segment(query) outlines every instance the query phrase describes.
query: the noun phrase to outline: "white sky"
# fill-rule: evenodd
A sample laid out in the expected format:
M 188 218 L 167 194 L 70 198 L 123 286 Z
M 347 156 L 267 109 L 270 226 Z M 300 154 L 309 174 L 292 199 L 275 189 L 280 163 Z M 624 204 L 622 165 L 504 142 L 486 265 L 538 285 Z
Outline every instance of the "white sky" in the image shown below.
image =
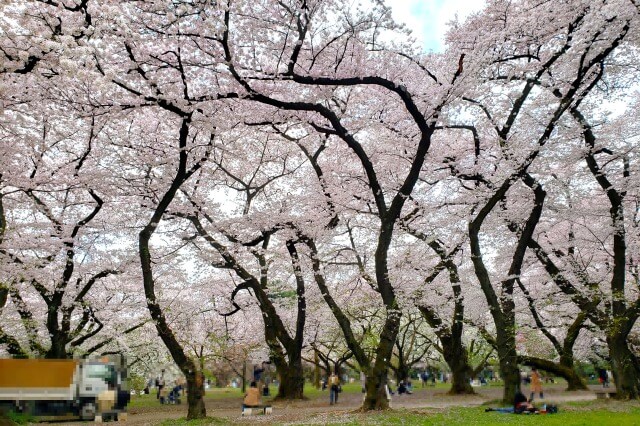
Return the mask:
M 414 36 L 424 44 L 425 50 L 442 51 L 444 37 L 447 27 L 447 23 L 453 19 L 456 13 L 461 21 L 470 14 L 481 9 L 484 4 L 484 0 L 388 0 L 387 4 L 391 7 L 393 16 L 396 21 L 404 23 L 413 31 Z

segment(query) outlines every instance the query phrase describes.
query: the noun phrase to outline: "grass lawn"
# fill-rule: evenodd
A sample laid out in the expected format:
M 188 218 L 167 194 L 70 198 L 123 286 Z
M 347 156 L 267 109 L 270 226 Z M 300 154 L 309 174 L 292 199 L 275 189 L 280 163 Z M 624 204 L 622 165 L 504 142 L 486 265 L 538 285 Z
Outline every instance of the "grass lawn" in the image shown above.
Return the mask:
M 422 412 L 416 411 L 399 410 L 387 413 L 363 415 L 353 415 L 357 418 L 349 420 L 347 416 L 338 421 L 331 421 L 322 424 L 351 426 L 364 425 L 476 425 L 558 425 L 564 426 L 575 425 L 584 425 L 593 426 L 608 425 L 623 426 L 640 425 L 640 409 L 636 407 L 626 412 L 618 412 L 601 409 L 582 411 L 573 411 L 561 410 L 558 414 L 548 415 L 526 415 L 504 414 L 492 412 L 487 413 L 481 408 L 461 408 L 447 409 L 437 413 L 426 411 Z
M 348 426 L 371 425 L 444 425 L 546 425 L 571 426 L 575 425 L 596 426 L 604 425 L 623 426 L 640 425 L 640 405 L 632 403 L 626 407 L 623 403 L 616 403 L 609 407 L 596 407 L 596 408 L 568 406 L 557 414 L 549 415 L 525 415 L 503 414 L 491 412 L 485 413 L 483 408 L 478 407 L 446 409 L 441 411 L 427 410 L 396 410 L 380 413 L 369 413 L 365 414 L 357 413 L 325 414 L 311 417 L 303 423 L 276 422 L 268 424 L 305 425 L 335 425 Z M 227 419 L 208 418 L 198 421 L 188 422 L 183 419 L 178 420 L 174 419 L 163 422 L 163 426 L 178 425 L 192 426 L 233 424 Z M 260 417 L 260 423 L 265 423 L 266 418 Z M 235 424 L 246 424 L 246 422 L 239 422 Z
M 192 426 L 209 425 L 250 424 L 256 423 L 278 425 L 323 425 L 348 426 L 371 425 L 465 425 L 547 425 L 570 426 L 574 425 L 597 426 L 603 425 L 622 426 L 640 426 L 640 401 L 624 402 L 609 400 L 595 400 L 558 403 L 560 413 L 545 415 L 525 415 L 505 414 L 483 411 L 488 406 L 495 407 L 501 405 L 497 400 L 486 402 L 479 406 L 457 406 L 449 408 L 433 408 L 437 406 L 421 408 L 399 408 L 385 412 L 360 413 L 355 410 L 353 403 L 348 407 L 336 410 L 319 410 L 318 400 L 322 400 L 327 397 L 327 393 L 308 385 L 304 387 L 310 409 L 306 416 L 300 414 L 306 411 L 306 402 L 300 402 L 293 415 L 258 416 L 254 420 L 235 417 L 217 418 L 213 417 L 188 423 L 185 419 L 175 419 L 160 421 L 163 426 L 178 425 Z M 225 398 L 232 407 L 241 400 L 242 395 L 239 389 L 208 389 L 206 396 L 206 400 L 220 400 L 221 407 L 226 406 Z M 157 402 L 154 394 L 140 397 L 134 397 L 131 407 L 156 406 Z M 343 392 L 353 398 L 361 393 L 360 384 L 356 383 L 343 385 Z M 438 383 L 435 388 L 436 394 L 431 391 L 430 395 L 444 395 L 449 385 Z M 271 387 L 272 395 L 275 394 L 275 387 Z M 425 392 L 417 388 L 418 393 Z M 210 412 L 215 415 L 215 409 Z

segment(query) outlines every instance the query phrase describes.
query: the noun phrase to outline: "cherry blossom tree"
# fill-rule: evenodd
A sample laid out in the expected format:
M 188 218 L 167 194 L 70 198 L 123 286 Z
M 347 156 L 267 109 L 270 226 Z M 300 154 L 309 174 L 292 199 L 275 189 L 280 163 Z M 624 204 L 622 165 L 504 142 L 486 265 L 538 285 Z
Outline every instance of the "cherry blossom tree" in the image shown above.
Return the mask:
M 576 6 L 567 4 L 565 9 L 558 9 L 560 5 L 531 5 L 525 2 L 513 8 L 502 3 L 490 3 L 486 10 L 466 24 L 465 31 L 452 35 L 452 46 L 462 49 L 474 46 L 474 52 L 493 51 L 487 58 L 487 81 L 494 86 L 502 82 L 501 89 L 483 95 L 483 100 L 470 94 L 464 99 L 486 116 L 487 124 L 493 128 L 505 163 L 489 186 L 490 190 L 485 202 L 481 203 L 469 225 L 471 256 L 478 279 L 489 304 L 496 328 L 496 340 L 502 376 L 505 381 L 504 400 L 511 401 L 520 381 L 518 372 L 515 339 L 515 307 L 513 297 L 514 286 L 522 271 L 522 266 L 529 242 L 540 219 L 546 194 L 529 173 L 529 169 L 547 142 L 554 138 L 554 132 L 561 120 L 588 94 L 598 81 L 602 62 L 611 55 L 627 35 L 637 12 L 623 3 Z M 499 293 L 495 291 L 492 278 L 484 260 L 480 234 L 483 226 L 491 213 L 521 180 L 535 195 L 533 205 L 528 207 L 530 213 L 521 215 L 510 264 L 500 280 Z M 544 17 L 555 25 L 549 26 L 523 24 L 522 20 L 533 19 Z M 525 116 L 530 107 L 538 107 L 543 101 L 548 108 L 536 108 L 536 121 L 531 123 Z M 530 29 L 531 33 L 523 34 L 510 25 Z M 500 98 L 507 98 L 511 106 L 506 108 Z M 482 36 L 472 33 L 471 28 L 484 32 Z M 523 126 L 529 130 L 525 133 L 517 130 Z M 613 22 L 602 16 L 614 16 Z M 476 177 L 487 182 L 486 177 Z M 537 90 L 541 85 L 545 90 Z M 492 49 L 497 44 L 500 48 Z
M 629 62 L 636 59 L 638 3 L 629 0 L 551 2 L 490 0 L 483 11 L 450 28 L 447 52 L 425 54 L 379 1 L 363 9 L 343 2 L 313 0 L 105 2 L 99 0 L 3 2 L 0 23 L 0 139 L 0 252 L 0 344 L 13 356 L 67 357 L 71 355 L 133 350 L 127 335 L 149 335 L 148 315 L 162 343 L 188 381 L 188 418 L 204 417 L 203 371 L 216 354 L 211 342 L 241 342 L 242 377 L 259 333 L 281 377 L 280 398 L 303 398 L 303 353 L 312 351 L 326 364 L 352 363 L 367 374 L 364 410 L 389 408 L 384 388 L 390 366 L 404 378 L 411 363 L 422 356 L 416 306 L 439 340 L 435 344 L 453 372 L 453 392 L 471 392 L 470 334 L 479 333 L 495 346 L 505 384 L 503 398 L 510 403 L 519 384 L 518 362 L 535 363 L 579 382 L 572 369 L 574 347 L 589 333 L 606 341 L 621 398 L 638 398 L 640 369 L 632 338 L 640 311 L 638 279 L 637 109 L 629 107 L 618 120 L 603 113 L 602 105 L 617 98 L 633 106 L 637 73 Z M 545 336 L 554 352 L 544 357 L 518 345 L 517 335 Z M 552 315 L 546 300 L 575 314 L 571 321 Z M 241 317 L 260 316 L 255 328 L 242 327 Z M 129 267 L 136 246 L 142 277 Z M 543 284 L 550 279 L 563 294 L 558 295 Z M 142 280 L 143 292 L 132 284 Z
M 20 318 L 21 325 L 12 337 L 5 329 L 0 334 L 12 355 L 54 358 L 65 358 L 82 353 L 82 346 L 97 344 L 95 337 L 112 327 L 104 325 L 111 311 L 123 312 L 126 308 L 137 307 L 131 295 L 113 288 L 118 276 L 127 270 L 130 263 L 129 253 L 112 246 L 117 230 L 111 235 L 101 232 L 109 226 L 104 210 L 113 213 L 107 188 L 101 185 L 96 167 L 101 154 L 95 140 L 104 124 L 95 117 L 85 118 L 63 113 L 64 108 L 57 108 L 43 99 L 20 102 L 15 97 L 3 112 L 2 138 L 12 145 L 2 160 L 9 171 L 1 176 L 2 191 L 0 198 L 0 252 L 5 280 L 0 298 L 3 311 L 12 312 Z M 47 318 L 42 323 L 37 318 Z

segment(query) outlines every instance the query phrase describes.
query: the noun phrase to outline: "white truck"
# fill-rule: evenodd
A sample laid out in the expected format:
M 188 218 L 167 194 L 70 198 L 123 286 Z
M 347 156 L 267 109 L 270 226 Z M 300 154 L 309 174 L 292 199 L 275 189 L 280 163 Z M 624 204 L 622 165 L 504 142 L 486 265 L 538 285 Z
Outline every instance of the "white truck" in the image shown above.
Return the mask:
M 52 360 L 30 359 L 0 359 L 0 410 L 21 412 L 40 417 L 80 417 L 85 420 L 101 421 L 106 417 L 116 419 L 126 417 L 125 409 L 130 397 L 126 384 L 126 367 L 122 359 L 111 357 L 106 357 L 95 360 Z

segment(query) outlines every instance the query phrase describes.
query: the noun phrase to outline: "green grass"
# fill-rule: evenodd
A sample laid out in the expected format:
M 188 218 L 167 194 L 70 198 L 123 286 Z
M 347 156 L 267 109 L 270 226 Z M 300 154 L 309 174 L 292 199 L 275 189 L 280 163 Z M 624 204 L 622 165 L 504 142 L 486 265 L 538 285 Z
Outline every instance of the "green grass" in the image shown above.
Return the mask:
M 399 409 L 381 413 L 331 412 L 310 415 L 304 422 L 296 423 L 292 420 L 277 420 L 276 416 L 270 424 L 281 425 L 306 424 L 343 426 L 376 425 L 439 425 L 465 425 L 544 425 L 571 426 L 577 425 L 594 426 L 606 425 L 617 426 L 640 426 L 640 403 L 605 400 L 567 402 L 559 404 L 560 413 L 549 415 L 525 415 L 505 414 L 483 411 L 488 406 L 495 407 L 503 405 L 496 399 L 477 407 L 461 407 L 446 409 L 427 408 L 421 409 Z M 231 419 L 209 418 L 187 423 L 186 419 L 174 419 L 165 421 L 162 425 L 183 425 L 187 426 L 235 424 Z M 242 395 L 239 389 L 224 388 L 207 390 L 206 399 L 240 399 Z M 326 393 L 307 385 L 304 392 L 308 399 L 325 398 Z M 143 403 L 156 407 L 157 401 L 153 395 L 134 398 L 134 405 Z M 343 392 L 350 394 L 361 392 L 359 381 L 354 383 L 343 385 Z M 438 383 L 436 389 L 444 391 L 448 390 L 448 385 Z M 269 419 L 260 416 L 261 424 Z M 273 395 L 276 387 L 271 388 Z M 246 424 L 246 422 L 239 422 L 236 424 Z
M 13 411 L 10 411 L 5 414 L 6 419 L 9 421 L 19 425 L 24 424 L 28 424 L 36 420 L 34 417 L 30 415 L 21 413 L 17 413 Z M 1 420 L 3 418 L 1 417 L 0 417 Z
M 243 395 L 240 388 L 209 388 L 205 394 L 205 400 L 218 400 L 243 398 Z M 158 401 L 154 392 L 148 395 L 138 395 L 132 396 L 131 401 L 128 406 L 129 408 L 150 407 L 158 406 Z M 312 384 L 306 383 L 304 389 L 305 398 L 314 399 L 327 396 L 327 391 L 323 391 L 315 388 Z M 361 393 L 361 386 L 359 381 L 342 385 L 343 393 Z M 437 382 L 435 386 L 428 386 L 427 389 L 436 389 L 445 392 L 450 388 L 450 383 L 445 383 Z M 269 401 L 274 397 L 277 392 L 277 387 L 273 385 L 270 386 L 271 393 L 271 397 L 265 398 L 265 401 Z M 492 382 L 489 386 L 502 386 L 501 382 Z M 419 381 L 414 381 L 414 387 L 420 390 L 420 385 Z
M 627 411 L 622 412 L 603 410 L 566 411 L 561 408 L 559 413 L 551 415 L 526 415 L 504 414 L 492 412 L 486 413 L 483 408 L 458 408 L 445 410 L 441 412 L 420 412 L 404 410 L 396 410 L 384 413 L 370 414 L 357 414 L 342 416 L 339 420 L 327 419 L 321 423 L 327 425 L 355 426 L 362 425 L 432 425 L 436 426 L 461 425 L 543 425 L 574 426 L 578 425 L 593 426 L 607 425 L 618 426 L 627 426 L 640 425 L 640 408 L 634 407 Z
M 429 425 L 438 426 L 496 425 L 575 426 L 581 425 L 588 426 L 631 426 L 640 425 L 640 407 L 635 406 L 623 411 L 612 411 L 605 409 L 573 411 L 563 410 L 558 414 L 548 415 L 526 415 L 504 414 L 490 412 L 486 413 L 482 407 L 448 409 L 440 411 L 425 411 L 395 410 L 379 413 L 352 413 L 311 418 L 303 423 L 286 423 L 287 425 L 296 424 L 313 424 L 351 426 L 369 425 L 374 426 L 398 425 L 407 426 Z M 209 418 L 193 421 L 188 421 L 184 418 L 167 420 L 160 424 L 164 426 L 177 425 L 191 426 L 232 424 L 228 419 Z M 268 423 L 277 425 L 283 423 Z M 261 418 L 262 422 L 267 419 Z

